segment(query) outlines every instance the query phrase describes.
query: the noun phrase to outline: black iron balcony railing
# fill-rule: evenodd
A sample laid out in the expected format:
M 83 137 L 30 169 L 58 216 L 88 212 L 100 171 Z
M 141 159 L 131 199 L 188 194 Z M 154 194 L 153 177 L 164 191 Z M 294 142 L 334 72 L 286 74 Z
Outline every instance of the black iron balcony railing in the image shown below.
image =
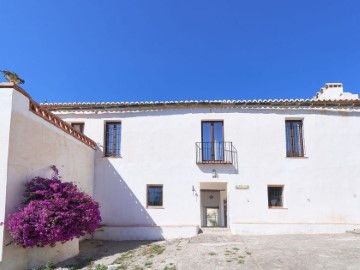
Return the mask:
M 231 142 L 218 142 L 196 142 L 196 162 L 199 164 L 232 164 L 234 161 L 234 154 L 235 152 Z

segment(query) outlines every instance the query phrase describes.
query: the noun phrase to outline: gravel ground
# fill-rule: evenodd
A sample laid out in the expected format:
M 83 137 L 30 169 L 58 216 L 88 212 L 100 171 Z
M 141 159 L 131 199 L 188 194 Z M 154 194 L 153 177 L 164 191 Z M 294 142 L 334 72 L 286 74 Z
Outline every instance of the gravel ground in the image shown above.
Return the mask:
M 200 269 L 289 269 L 337 269 L 360 269 L 360 234 L 352 233 L 329 235 L 290 235 L 268 236 L 246 236 L 232 235 L 226 231 L 217 234 L 205 233 L 190 239 L 180 239 L 156 242 L 142 241 L 126 241 L 122 242 L 91 240 L 86 240 L 81 243 L 79 255 L 58 265 L 57 270 L 74 269 L 89 270 L 122 269 L 137 270 L 144 269 L 176 270 L 189 269 L 193 270 Z

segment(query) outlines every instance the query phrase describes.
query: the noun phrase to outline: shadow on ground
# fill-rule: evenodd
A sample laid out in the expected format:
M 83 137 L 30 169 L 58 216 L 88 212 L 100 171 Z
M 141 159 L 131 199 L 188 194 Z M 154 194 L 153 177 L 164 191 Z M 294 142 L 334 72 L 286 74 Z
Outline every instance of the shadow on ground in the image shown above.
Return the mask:
M 76 256 L 55 265 L 57 267 L 68 267 L 66 268 L 75 267 L 78 269 L 83 268 L 87 266 L 92 262 L 96 261 L 105 257 L 111 256 L 120 253 L 124 253 L 138 248 L 143 245 L 147 245 L 156 242 L 154 241 L 121 241 L 123 242 L 115 241 L 111 241 L 89 240 L 85 240 L 80 243 L 80 253 Z

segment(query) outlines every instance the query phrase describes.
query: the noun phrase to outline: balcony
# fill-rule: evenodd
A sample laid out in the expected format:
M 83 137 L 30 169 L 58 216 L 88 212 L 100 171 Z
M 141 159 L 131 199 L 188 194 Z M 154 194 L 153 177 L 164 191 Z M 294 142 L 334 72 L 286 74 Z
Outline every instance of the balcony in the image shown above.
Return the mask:
M 232 142 L 196 142 L 196 163 L 199 164 L 233 164 L 234 160 L 235 149 L 232 144 Z

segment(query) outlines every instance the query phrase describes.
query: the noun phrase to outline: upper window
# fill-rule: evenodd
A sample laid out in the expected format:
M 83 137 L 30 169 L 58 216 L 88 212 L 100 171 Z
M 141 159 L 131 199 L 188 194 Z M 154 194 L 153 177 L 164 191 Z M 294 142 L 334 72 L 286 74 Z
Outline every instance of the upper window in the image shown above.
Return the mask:
M 162 207 L 163 205 L 163 186 L 161 185 L 147 185 L 147 207 L 153 207 L 151 206 L 158 207 Z
M 121 123 L 119 122 L 108 122 L 106 123 L 105 134 L 105 156 L 115 157 L 119 157 L 120 155 L 121 134 Z
M 223 125 L 223 121 L 203 121 L 202 124 L 202 161 L 224 161 L 224 146 Z
M 282 186 L 268 186 L 268 207 L 270 208 L 279 207 L 283 207 L 283 191 L 284 187 Z
M 286 153 L 287 157 L 302 157 L 304 156 L 304 152 L 303 133 L 302 120 L 286 120 Z
M 84 123 L 71 123 L 71 126 L 76 130 L 81 133 L 85 132 L 84 131 Z

